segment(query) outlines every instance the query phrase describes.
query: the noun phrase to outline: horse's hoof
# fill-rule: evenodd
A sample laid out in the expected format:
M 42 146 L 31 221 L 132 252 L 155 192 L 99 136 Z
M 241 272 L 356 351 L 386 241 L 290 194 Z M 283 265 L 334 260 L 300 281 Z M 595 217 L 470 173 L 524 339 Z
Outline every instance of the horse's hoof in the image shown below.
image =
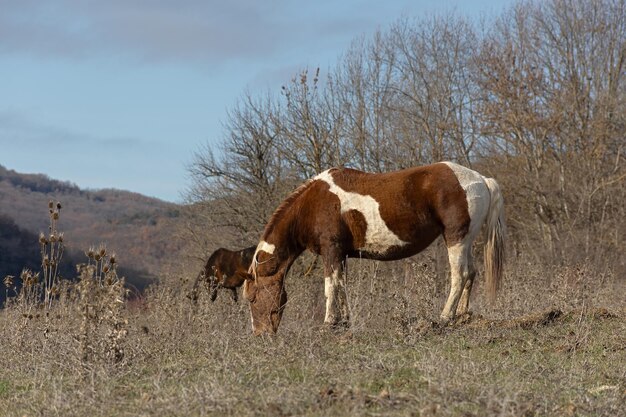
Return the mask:
M 447 316 L 441 315 L 440 318 L 439 323 L 441 327 L 444 327 L 450 325 L 454 322 L 455 317 L 453 316 Z
M 466 312 L 457 314 L 455 319 L 454 322 L 456 324 L 463 324 L 468 323 L 472 321 L 473 313 L 469 311 Z

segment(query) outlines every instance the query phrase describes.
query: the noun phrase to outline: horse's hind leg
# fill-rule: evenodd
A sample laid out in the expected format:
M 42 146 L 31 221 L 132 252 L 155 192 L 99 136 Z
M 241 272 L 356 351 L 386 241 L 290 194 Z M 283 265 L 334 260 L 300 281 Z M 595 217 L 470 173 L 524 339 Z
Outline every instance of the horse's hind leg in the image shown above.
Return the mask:
M 350 317 L 345 289 L 345 284 L 343 274 L 343 263 L 340 261 L 326 261 L 324 269 L 325 281 L 326 310 L 325 323 L 332 326 L 348 326 Z
M 448 253 L 451 272 L 451 283 L 450 292 L 447 301 L 441 314 L 441 318 L 444 322 L 448 322 L 454 319 L 458 303 L 467 280 L 469 277 L 469 253 L 471 246 L 462 242 L 448 247 Z
M 469 311 L 469 304 L 471 292 L 475 276 L 476 276 L 476 271 L 473 263 L 473 259 L 471 255 L 471 248 L 468 254 L 468 268 L 469 272 L 457 307 L 456 314 L 458 316 L 465 314 Z

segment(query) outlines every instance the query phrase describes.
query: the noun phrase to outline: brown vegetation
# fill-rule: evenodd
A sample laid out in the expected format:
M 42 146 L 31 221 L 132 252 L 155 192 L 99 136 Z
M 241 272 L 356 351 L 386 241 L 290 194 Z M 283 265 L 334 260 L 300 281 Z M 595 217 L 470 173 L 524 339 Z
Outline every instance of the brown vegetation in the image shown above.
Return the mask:
M 5 222 L 13 222 L 27 233 L 48 232 L 47 206 L 48 200 L 63 201 L 63 227 L 67 244 L 68 257 L 79 261 L 85 248 L 100 243 L 106 244 L 110 250 L 116 252 L 127 268 L 125 272 L 136 286 L 145 286 L 148 279 L 154 279 L 172 258 L 168 255 L 178 252 L 181 243 L 172 237 L 182 222 L 177 205 L 125 191 L 113 190 L 85 191 L 71 184 L 53 180 L 43 175 L 23 174 L 0 167 L 0 245 Z M 11 262 L 10 274 L 17 274 L 25 264 Z M 72 268 L 63 270 L 63 276 L 71 279 Z M 10 245 L 4 249 L 9 253 L 19 253 Z M 1 254 L 3 267 L 8 269 L 7 260 Z
M 252 338 L 247 305 L 222 297 L 212 304 L 205 296 L 195 310 L 178 284 L 151 287 L 141 302 L 124 308 L 115 289 L 81 289 L 74 298 L 61 299 L 47 314 L 26 316 L 14 305 L 0 315 L 0 338 L 6 361 L 0 372 L 0 406 L 6 415 L 321 415 L 583 415 L 610 416 L 623 414 L 626 396 L 623 367 L 616 366 L 626 360 L 624 344 L 626 309 L 623 282 L 613 276 L 596 276 L 585 266 L 548 270 L 520 261 L 508 266 L 509 283 L 494 306 L 477 310 L 454 325 L 441 327 L 433 323 L 446 294 L 437 290 L 432 260 L 418 263 L 408 260 L 386 268 L 368 261 L 358 274 L 349 275 L 348 287 L 354 323 L 348 332 L 333 332 L 323 327 L 322 279 L 288 280 L 290 298 L 279 334 L 271 338 Z M 591 279 L 598 285 L 585 285 Z M 296 268 L 308 266 L 302 261 Z
M 369 40 L 357 41 L 328 76 L 305 71 L 284 87 L 280 96 L 246 97 L 231 112 L 219 153 L 207 148 L 190 168 L 194 176 L 183 230 L 187 259 L 165 245 L 160 255 L 176 260 L 180 269 L 171 275 L 154 266 L 162 282 L 149 288 L 141 299 L 123 303 L 125 292 L 116 273 L 107 277 L 92 258 L 75 285 L 61 281 L 51 303 L 44 308 L 34 271 L 23 275 L 28 283 L 0 314 L 0 348 L 6 354 L 0 372 L 0 411 L 7 415 L 277 415 L 391 415 L 613 416 L 626 414 L 625 342 L 626 326 L 626 251 L 624 133 L 626 129 L 626 2 L 622 0 L 578 1 L 521 2 L 485 28 L 452 15 L 399 23 Z M 392 263 L 350 260 L 346 282 L 351 318 L 350 330 L 338 333 L 324 327 L 323 275 L 311 254 L 298 258 L 285 282 L 289 295 L 279 334 L 274 337 L 251 337 L 249 306 L 222 296 L 213 304 L 204 296 L 195 307 L 186 296 L 211 247 L 245 247 L 255 243 L 277 204 L 304 179 L 332 165 L 348 165 L 376 173 L 446 159 L 456 160 L 497 179 L 504 192 L 511 245 L 503 283 L 495 303 L 473 303 L 472 312 L 445 327 L 435 317 L 445 302 L 447 274 L 442 248 L 437 243 L 416 257 Z M 79 222 L 89 218 L 89 208 L 78 213 L 64 203 L 64 217 Z M 170 229 L 150 229 L 145 238 L 171 239 Z M 474 297 L 485 297 L 484 281 L 480 269 Z M 6 192 L 6 181 L 0 181 L 0 193 Z

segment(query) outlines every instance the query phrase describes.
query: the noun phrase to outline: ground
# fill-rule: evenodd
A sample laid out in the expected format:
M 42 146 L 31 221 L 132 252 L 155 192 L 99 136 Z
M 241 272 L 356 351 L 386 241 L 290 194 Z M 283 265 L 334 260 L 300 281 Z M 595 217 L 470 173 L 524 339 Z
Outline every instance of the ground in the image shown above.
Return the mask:
M 487 304 L 479 282 L 471 303 L 472 312 L 445 326 L 436 322 L 448 290 L 429 262 L 406 261 L 386 269 L 383 263 L 366 262 L 353 264 L 347 284 L 352 326 L 346 330 L 333 330 L 324 326 L 323 280 L 313 277 L 298 279 L 297 268 L 287 280 L 289 301 L 277 336 L 252 336 L 249 309 L 245 301 L 235 302 L 223 292 L 213 304 L 203 292 L 197 307 L 187 298 L 190 281 L 171 279 L 151 288 L 142 298 L 122 303 L 118 286 L 99 288 L 78 283 L 48 309 L 17 300 L 0 312 L 0 345 L 5 357 L 0 372 L 0 415 L 5 416 L 343 416 L 354 415 L 377 416 L 611 416 L 626 415 L 626 304 L 623 279 L 608 272 L 601 275 L 582 265 L 533 268 L 512 263 L 495 304 Z

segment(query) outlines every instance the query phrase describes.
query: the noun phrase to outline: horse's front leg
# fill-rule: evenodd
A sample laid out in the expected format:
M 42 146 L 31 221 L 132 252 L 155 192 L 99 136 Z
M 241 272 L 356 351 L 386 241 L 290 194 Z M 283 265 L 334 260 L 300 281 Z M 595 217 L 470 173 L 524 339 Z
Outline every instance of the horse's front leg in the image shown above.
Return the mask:
M 333 262 L 325 262 L 325 285 L 326 309 L 325 324 L 334 326 L 348 327 L 350 319 L 349 309 L 347 299 L 343 270 L 343 262 L 341 260 Z

